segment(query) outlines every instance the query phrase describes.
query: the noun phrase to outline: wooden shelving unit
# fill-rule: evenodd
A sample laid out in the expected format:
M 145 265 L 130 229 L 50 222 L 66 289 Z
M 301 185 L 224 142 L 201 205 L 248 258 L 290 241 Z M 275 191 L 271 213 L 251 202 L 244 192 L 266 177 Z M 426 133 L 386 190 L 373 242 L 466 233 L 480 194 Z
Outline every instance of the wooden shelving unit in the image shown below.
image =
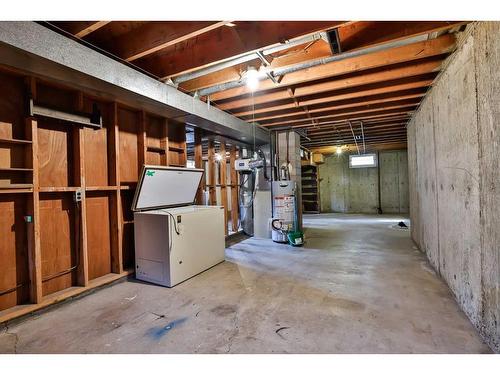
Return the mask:
M 317 165 L 305 164 L 301 165 L 302 175 L 302 199 L 303 213 L 320 213 L 320 203 L 319 180 L 319 173 Z
M 2 243 L 0 250 L 0 323 L 1 323 L 134 273 L 134 242 L 132 202 L 142 164 L 186 166 L 185 124 L 112 102 L 107 102 L 82 92 L 10 72 L 0 70 L 0 77 L 4 90 L 0 97 L 0 209 L 2 216 L 0 223 L 0 236 Z M 24 106 L 28 96 L 41 105 L 69 112 L 90 112 L 95 104 L 99 106 L 103 119 L 103 127 L 99 129 L 82 127 L 65 121 L 39 117 L 26 117 Z M 83 191 L 81 203 L 73 201 L 77 190 Z

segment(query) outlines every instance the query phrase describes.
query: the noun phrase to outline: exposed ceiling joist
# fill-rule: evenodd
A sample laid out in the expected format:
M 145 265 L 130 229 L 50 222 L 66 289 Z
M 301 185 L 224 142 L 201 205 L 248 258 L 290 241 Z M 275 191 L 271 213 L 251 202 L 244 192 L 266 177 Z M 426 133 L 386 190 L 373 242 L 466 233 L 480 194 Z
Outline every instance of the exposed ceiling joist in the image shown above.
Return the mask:
M 107 25 L 111 21 L 59 21 L 55 22 L 51 22 L 51 23 L 64 30 L 68 32 L 78 38 L 83 38 L 95 31 Z
M 449 53 L 455 48 L 455 37 L 451 34 L 447 34 L 435 39 L 423 41 L 368 54 L 336 61 L 306 69 L 293 72 L 284 76 L 279 85 L 283 87 L 300 84 L 308 81 L 321 79 L 391 65 Z M 245 86 L 235 88 L 215 93 L 211 95 L 211 101 L 217 101 L 250 93 L 249 89 Z M 256 92 L 273 89 L 277 86 L 270 80 L 262 80 Z
M 163 78 L 187 72 L 252 51 L 257 51 L 280 43 L 296 37 L 339 26 L 345 22 L 328 21 L 284 22 L 267 21 L 257 22 L 244 21 L 235 23 L 237 27 L 228 27 L 220 28 L 204 34 L 195 39 L 188 40 L 151 57 L 147 57 L 136 62 L 141 68 L 151 72 L 157 76 Z

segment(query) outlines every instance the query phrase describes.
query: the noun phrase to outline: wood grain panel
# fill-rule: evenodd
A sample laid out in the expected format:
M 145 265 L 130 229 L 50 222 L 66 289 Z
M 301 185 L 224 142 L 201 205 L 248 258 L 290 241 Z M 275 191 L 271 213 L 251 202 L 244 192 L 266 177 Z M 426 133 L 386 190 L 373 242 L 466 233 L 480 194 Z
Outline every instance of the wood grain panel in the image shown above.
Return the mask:
M 126 184 L 138 182 L 138 138 L 137 134 L 139 123 L 139 118 L 136 112 L 122 108 L 118 108 L 119 140 L 120 166 L 120 176 L 121 182 Z
M 29 277 L 28 266 L 26 225 L 23 218 L 26 210 L 26 197 L 18 195 L 11 195 L 7 196 L 0 196 L 0 294 L 10 289 L 17 288 L 10 292 L 0 296 L 0 310 L 6 309 L 26 302 L 29 298 Z
M 42 265 L 42 280 L 69 269 L 77 264 L 75 244 L 75 206 L 71 194 L 67 193 L 49 193 L 40 195 L 40 238 Z M 42 287 L 44 296 L 73 286 L 76 282 L 76 270 L 44 282 Z
M 72 127 L 65 124 L 58 123 L 52 120 L 44 119 L 38 120 L 38 150 L 39 172 L 39 182 L 41 187 L 65 187 L 72 186 L 72 175 L 70 168 L 72 157 L 72 149 L 73 151 L 71 132 Z
M 87 186 L 106 186 L 109 184 L 108 171 L 108 156 L 107 152 L 108 142 L 108 127 L 111 123 L 109 113 L 109 108 L 104 104 L 96 102 L 88 98 L 84 98 L 83 105 L 83 110 L 86 112 L 91 112 L 94 102 L 101 112 L 103 119 L 103 128 L 99 129 L 88 128 L 84 128 L 85 180 Z
M 0 79 L 2 91 L 2 95 L 0 95 L 0 138 L 7 138 L 24 139 L 24 83 L 22 78 L 7 74 L 0 73 Z
M 88 260 L 88 270 L 89 280 L 111 273 L 111 250 L 109 198 L 107 194 L 91 192 L 87 192 L 85 201 L 86 205 L 87 234 Z

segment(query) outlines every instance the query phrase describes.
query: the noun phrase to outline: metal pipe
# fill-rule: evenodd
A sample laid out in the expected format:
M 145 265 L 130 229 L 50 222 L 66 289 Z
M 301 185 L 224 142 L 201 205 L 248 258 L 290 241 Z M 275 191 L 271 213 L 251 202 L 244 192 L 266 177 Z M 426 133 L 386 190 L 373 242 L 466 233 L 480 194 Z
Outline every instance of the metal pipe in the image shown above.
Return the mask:
M 357 143 L 355 135 L 353 131 L 352 124 L 349 120 L 349 124 L 353 138 L 358 151 L 358 155 L 360 154 L 359 147 Z
M 263 74 L 270 70 L 274 77 L 282 76 L 288 74 L 313 67 L 364 55 L 385 50 L 403 46 L 423 41 L 428 40 L 428 34 L 423 34 L 405 39 L 393 41 L 386 43 L 349 52 L 347 52 L 324 58 L 308 61 L 288 67 L 274 69 L 270 68 L 262 70 Z M 243 86 L 245 83 L 239 80 L 212 86 L 199 91 L 199 96 L 206 96 L 217 92 L 239 87 Z M 264 74 L 260 78 L 266 78 Z
M 170 77 L 175 84 L 177 84 L 198 78 L 208 74 L 216 72 L 233 66 L 257 59 L 261 59 L 259 55 L 266 56 L 299 45 L 316 41 L 323 38 L 323 33 L 316 33 L 311 35 L 290 40 L 273 47 L 259 51 L 248 53 L 232 59 L 228 60 L 191 72 L 179 75 L 175 77 Z
M 364 153 L 366 153 L 365 138 L 364 134 L 363 121 L 360 121 L 361 125 L 361 129 L 363 142 L 363 147 Z

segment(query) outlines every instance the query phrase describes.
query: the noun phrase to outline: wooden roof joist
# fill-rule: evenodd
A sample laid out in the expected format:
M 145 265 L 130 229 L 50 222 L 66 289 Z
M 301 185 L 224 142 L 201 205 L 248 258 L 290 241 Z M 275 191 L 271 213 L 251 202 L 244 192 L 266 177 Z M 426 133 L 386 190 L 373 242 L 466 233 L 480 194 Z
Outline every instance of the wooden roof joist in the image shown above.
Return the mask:
M 311 106 L 310 105 L 291 108 L 287 110 L 276 111 L 260 116 L 248 116 L 242 117 L 243 120 L 259 122 L 276 118 L 283 118 L 284 116 L 301 115 L 304 113 L 304 108 L 306 108 L 309 114 L 325 111 L 347 109 L 362 107 L 379 104 L 398 103 L 404 100 L 420 101 L 420 99 L 425 95 L 426 91 L 424 88 L 416 91 L 404 92 L 399 92 L 373 96 L 356 99 L 351 99 L 343 101 L 333 102 L 328 102 L 324 104 Z
M 249 52 L 262 49 L 296 37 L 336 27 L 344 23 L 336 21 L 312 21 L 290 22 L 260 21 L 262 22 L 238 21 L 235 29 L 227 27 L 217 29 L 181 43 L 163 50 L 162 52 L 151 56 L 136 60 L 136 64 L 142 68 L 164 79 L 170 76 L 190 71 Z
M 409 77 L 415 77 L 415 80 L 428 74 L 427 79 L 433 79 L 439 70 L 444 56 L 440 55 L 429 59 L 423 59 L 408 63 L 404 63 L 366 71 L 362 73 L 347 74 L 341 76 L 320 81 L 314 81 L 301 84 L 297 86 L 292 86 L 293 96 L 301 101 L 300 97 L 320 94 L 344 89 L 346 92 L 338 92 L 338 94 L 344 93 L 345 97 L 340 97 L 337 99 L 344 99 L 354 97 L 359 90 L 378 89 L 387 86 L 413 82 Z M 259 104 L 264 107 L 271 106 L 278 100 L 290 99 L 290 95 L 285 88 L 280 87 L 276 89 L 259 93 L 253 96 L 249 95 L 242 97 L 231 98 L 221 102 L 217 102 L 217 106 L 221 109 L 237 113 L 243 110 L 251 110 L 252 105 L 256 105 L 256 109 L 260 109 Z M 405 81 L 399 80 L 409 79 Z
M 78 38 L 83 38 L 95 31 L 110 23 L 110 21 L 60 21 L 56 22 L 50 22 L 53 24 Z
M 352 22 L 341 25 L 338 28 L 340 43 L 342 51 L 345 52 L 376 45 L 382 43 L 388 42 L 423 34 L 438 32 L 442 32 L 460 24 L 457 22 L 384 22 L 371 21 L 367 22 Z M 304 62 L 331 56 L 331 50 L 329 44 L 322 40 L 318 40 L 311 44 L 302 45 L 297 48 L 285 51 L 279 54 L 272 54 L 268 56 L 270 59 L 270 69 L 281 68 Z M 201 89 L 239 79 L 238 75 L 233 66 L 215 72 L 211 72 L 203 76 L 192 79 L 181 84 L 182 89 L 192 92 Z M 258 61 L 254 61 L 248 64 L 254 64 Z
M 290 73 L 284 76 L 279 84 L 281 87 L 295 85 L 309 81 L 341 75 L 396 64 L 449 53 L 452 52 L 455 46 L 455 36 L 451 34 L 447 34 L 437 38 L 423 41 L 368 54 L 337 61 Z M 236 88 L 215 93 L 210 96 L 212 101 L 216 101 L 251 93 L 246 86 L 241 86 Z M 260 82 L 257 92 L 276 88 L 275 83 L 269 79 Z
M 311 120 L 340 119 L 346 119 L 350 116 L 355 116 L 363 118 L 360 114 L 364 114 L 368 115 L 376 113 L 392 113 L 392 111 L 398 112 L 404 110 L 411 111 L 415 109 L 419 102 L 418 100 L 411 100 L 407 101 L 401 101 L 401 103 L 389 103 L 389 105 L 383 105 L 359 107 L 351 109 L 345 110 L 322 112 L 310 118 L 301 118 L 291 117 L 279 119 L 276 121 L 272 120 L 268 122 L 261 123 L 259 124 L 265 127 L 283 125 L 298 125 L 304 122 L 311 122 Z
M 354 144 L 354 140 L 352 138 L 347 140 L 347 137 L 342 138 L 334 138 L 317 141 L 309 141 L 301 143 L 306 147 L 314 145 L 321 145 L 336 144 L 340 143 L 341 144 L 345 144 L 348 142 Z M 375 137 L 365 138 L 365 144 L 378 143 L 390 141 L 406 141 L 406 135 L 396 135 L 394 136 L 387 136 Z M 359 146 L 361 144 L 357 141 Z
M 402 129 L 388 129 L 376 131 L 364 131 L 365 140 L 371 137 L 380 136 L 406 135 L 406 129 L 404 128 Z M 340 132 L 333 132 L 327 135 L 323 135 L 319 136 L 308 135 L 308 143 L 313 141 L 330 139 L 332 137 L 352 138 L 352 133 L 347 131 Z M 354 134 L 361 136 L 361 131 Z M 362 137 L 361 139 L 357 139 L 357 141 L 362 141 Z
M 404 115 L 410 117 L 414 110 L 410 108 L 408 109 L 403 108 L 398 110 L 387 110 L 377 111 L 369 113 L 359 114 L 345 115 L 337 116 L 338 118 L 333 117 L 331 118 L 326 118 L 316 123 L 317 126 L 334 123 L 334 121 L 339 122 L 344 122 L 347 120 L 355 121 L 360 120 L 364 121 L 368 119 L 385 118 L 394 116 L 399 115 Z M 313 126 L 309 120 L 304 123 L 300 124 L 288 124 L 287 128 L 301 128 Z M 273 126 L 269 126 L 268 129 L 273 130 Z M 284 128 L 287 124 L 280 126 Z
M 344 131 L 350 131 L 349 125 L 342 124 L 328 129 L 316 129 L 313 127 L 307 130 L 306 134 L 309 138 L 326 135 L 334 133 L 338 133 Z M 378 125 L 363 125 L 363 131 L 372 130 L 380 130 L 393 129 L 391 130 L 400 129 L 404 129 L 406 132 L 405 122 L 395 122 L 393 123 L 384 124 Z M 361 129 L 359 123 L 352 124 L 356 133 L 359 130 L 361 133 Z

